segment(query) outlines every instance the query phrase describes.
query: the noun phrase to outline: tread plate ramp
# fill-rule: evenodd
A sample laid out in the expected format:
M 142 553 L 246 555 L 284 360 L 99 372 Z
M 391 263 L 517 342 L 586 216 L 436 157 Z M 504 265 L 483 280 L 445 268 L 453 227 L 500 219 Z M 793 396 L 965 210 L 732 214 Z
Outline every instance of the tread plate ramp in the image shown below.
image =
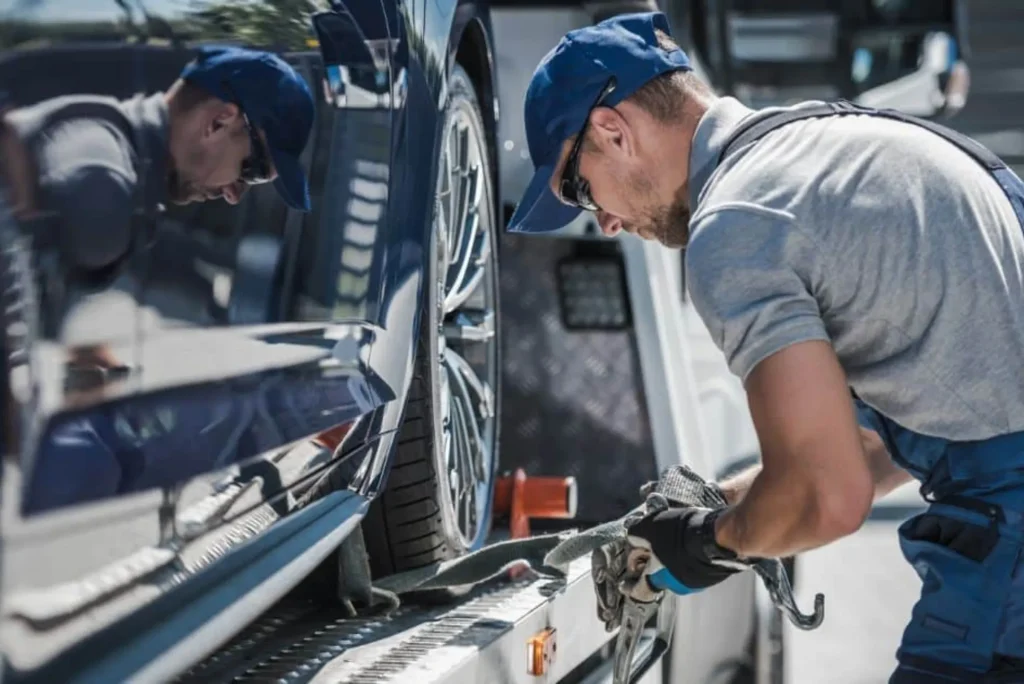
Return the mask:
M 547 578 L 491 581 L 450 604 L 427 607 L 406 603 L 389 618 L 345 618 L 341 609 L 328 601 L 286 598 L 222 648 L 179 678 L 177 684 L 228 682 L 243 684 L 387 684 L 401 682 L 429 683 L 478 681 L 477 669 L 500 668 L 487 679 L 504 682 L 556 681 L 558 672 L 568 672 L 612 637 L 597 619 L 595 601 L 590 583 L 590 561 L 587 557 L 572 563 L 566 582 Z M 527 674 L 527 638 L 550 626 L 562 634 L 552 679 L 540 680 Z

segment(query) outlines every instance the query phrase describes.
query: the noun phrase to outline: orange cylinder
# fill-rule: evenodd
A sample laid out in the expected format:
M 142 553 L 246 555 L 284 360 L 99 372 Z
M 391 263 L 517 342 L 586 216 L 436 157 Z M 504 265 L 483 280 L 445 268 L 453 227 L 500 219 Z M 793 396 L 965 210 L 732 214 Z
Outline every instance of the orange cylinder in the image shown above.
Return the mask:
M 495 484 L 494 509 L 496 514 L 508 514 L 512 512 L 514 493 L 520 497 L 521 513 L 530 518 L 562 519 L 575 517 L 577 505 L 577 485 L 574 477 L 527 477 L 521 468 L 512 476 L 499 478 Z

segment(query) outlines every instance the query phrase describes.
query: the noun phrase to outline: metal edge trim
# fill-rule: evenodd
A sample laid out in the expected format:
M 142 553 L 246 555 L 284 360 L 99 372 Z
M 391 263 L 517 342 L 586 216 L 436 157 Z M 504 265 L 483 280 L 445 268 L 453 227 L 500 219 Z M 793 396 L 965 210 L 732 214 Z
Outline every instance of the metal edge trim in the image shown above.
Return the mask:
M 178 611 L 153 629 L 145 632 L 132 642 L 122 644 L 119 650 L 73 678 L 75 682 L 167 682 L 220 647 L 294 587 L 342 541 L 363 520 L 370 500 L 352 491 L 333 493 L 304 509 L 297 517 L 308 521 L 305 526 L 238 572 L 196 598 L 188 608 Z M 158 651 L 157 655 L 138 668 L 125 661 L 137 658 L 139 652 Z

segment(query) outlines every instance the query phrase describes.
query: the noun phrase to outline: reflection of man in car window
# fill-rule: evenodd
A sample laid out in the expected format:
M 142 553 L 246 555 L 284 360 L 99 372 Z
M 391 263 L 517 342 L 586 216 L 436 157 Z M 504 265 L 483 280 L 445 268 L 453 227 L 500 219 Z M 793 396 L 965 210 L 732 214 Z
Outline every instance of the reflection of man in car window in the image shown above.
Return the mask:
M 22 217 L 42 212 L 55 215 L 55 242 L 67 266 L 76 269 L 99 269 L 114 263 L 130 250 L 134 217 L 167 201 L 180 204 L 219 198 L 236 204 L 249 185 L 273 181 L 282 198 L 293 208 L 309 210 L 308 186 L 298 158 L 306 143 L 313 120 L 314 104 L 306 83 L 294 69 L 274 54 L 229 47 L 204 48 L 165 92 L 124 101 L 99 96 L 79 95 L 57 97 L 7 113 L 3 130 L 3 149 L 20 148 L 22 162 L 35 166 L 29 171 L 3 163 L 8 200 Z M 27 175 L 36 179 L 34 185 L 17 182 Z
M 135 304 L 130 294 L 103 292 L 102 318 L 86 305 L 92 293 L 117 274 L 148 219 L 166 203 L 184 204 L 219 198 L 237 204 L 250 185 L 272 182 L 287 205 L 306 212 L 310 207 L 308 185 L 299 160 L 313 123 L 314 101 L 303 78 L 275 54 L 235 48 L 204 48 L 166 91 L 125 100 L 89 95 L 61 96 L 4 113 L 0 134 L 0 218 L 13 213 L 38 250 L 56 254 L 61 266 L 38 274 L 44 289 L 63 292 L 44 307 L 45 328 L 66 344 L 65 405 L 85 407 L 102 397 L 110 382 L 124 379 L 130 370 L 102 338 L 111 336 L 106 320 L 128 310 Z M 140 446 L 151 422 L 158 430 L 160 416 L 142 416 L 130 426 L 115 411 L 103 406 L 59 425 L 42 440 L 24 510 L 35 511 L 98 499 L 137 487 L 145 468 L 145 452 Z M 67 315 L 73 301 L 78 315 Z

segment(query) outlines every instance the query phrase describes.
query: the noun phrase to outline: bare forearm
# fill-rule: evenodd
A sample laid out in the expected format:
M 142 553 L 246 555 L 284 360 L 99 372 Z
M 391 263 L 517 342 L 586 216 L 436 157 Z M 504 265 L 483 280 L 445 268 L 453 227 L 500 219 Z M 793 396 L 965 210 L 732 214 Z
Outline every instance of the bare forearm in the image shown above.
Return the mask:
M 834 540 L 842 530 L 833 526 L 814 524 L 828 512 L 822 511 L 812 488 L 804 486 L 802 494 L 799 480 L 773 482 L 764 478 L 760 465 L 755 465 L 733 477 L 719 483 L 731 508 L 721 517 L 718 527 L 718 542 L 744 555 L 779 557 L 816 547 Z M 893 463 L 880 438 L 873 432 L 861 428 L 861 441 L 874 486 L 874 499 L 877 500 L 911 479 L 911 475 Z
M 722 514 L 717 523 L 716 536 L 719 543 L 745 557 L 784 557 L 821 546 L 849 532 L 830 522 L 830 512 L 809 486 L 774 478 L 772 474 L 761 471 L 736 505 L 731 506 Z
M 913 479 L 912 475 L 895 464 L 889 456 L 881 439 L 874 432 L 861 428 L 861 442 L 868 461 L 875 487 L 875 500 L 880 499 L 895 489 Z M 733 476 L 717 483 L 723 491 L 730 506 L 735 505 L 744 498 L 763 467 L 759 464 L 755 464 Z

